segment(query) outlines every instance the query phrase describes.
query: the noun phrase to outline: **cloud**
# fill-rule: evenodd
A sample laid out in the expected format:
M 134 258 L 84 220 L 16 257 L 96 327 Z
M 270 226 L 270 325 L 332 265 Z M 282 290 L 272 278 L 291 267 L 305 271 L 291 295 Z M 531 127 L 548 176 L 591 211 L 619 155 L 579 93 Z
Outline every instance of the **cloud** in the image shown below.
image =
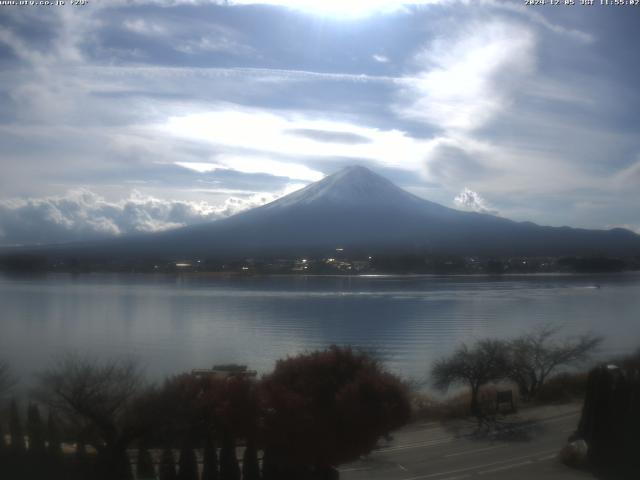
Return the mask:
M 466 186 L 489 197 L 504 216 L 561 224 L 574 222 L 586 225 L 637 224 L 638 147 L 637 114 L 640 97 L 630 79 L 637 78 L 629 26 L 623 12 L 592 16 L 586 8 L 569 17 L 498 0 L 403 1 L 273 0 L 114 0 L 83 9 L 8 9 L 0 24 L 0 48 L 3 52 L 0 94 L 0 190 L 3 198 L 19 197 L 32 204 L 81 185 L 113 201 L 103 201 L 118 206 L 129 199 L 132 184 L 148 197 L 207 202 L 208 207 L 219 210 L 230 195 L 241 203 L 250 197 L 230 190 L 278 192 L 291 180 L 307 182 L 347 164 L 363 163 L 445 205 Z M 145 228 L 161 228 L 174 222 L 156 214 L 148 224 L 142 216 L 130 227 L 108 215 L 91 225 L 49 202 L 43 222 L 61 227 L 61 238 L 85 224 L 88 232 L 127 232 Z M 393 14 L 349 25 L 348 10 L 386 13 L 389 6 Z M 316 18 L 333 10 L 347 14 L 334 19 Z M 588 200 L 599 208 L 577 208 Z M 446 4 L 437 8 L 418 8 L 429 3 Z M 303 16 L 290 10 L 303 5 Z M 614 37 L 624 40 L 611 49 Z M 6 220 L 0 228 L 8 235 Z
M 550 21 L 543 15 L 534 9 L 528 8 L 522 8 L 522 5 L 508 2 L 492 0 L 482 0 L 485 5 L 512 12 L 513 13 L 524 16 L 548 30 L 556 34 L 568 37 L 584 44 L 592 44 L 596 39 L 592 33 L 576 29 L 568 28 Z
M 251 47 L 241 44 L 226 36 L 202 36 L 194 40 L 187 40 L 174 47 L 177 51 L 188 54 L 194 54 L 210 52 L 228 52 L 236 54 L 248 54 L 254 51 Z
M 393 85 L 401 81 L 403 77 L 398 77 L 378 75 L 372 75 L 361 73 L 321 72 L 312 70 L 268 68 L 264 67 L 202 67 L 156 66 L 143 65 L 137 66 L 117 66 L 119 67 L 95 65 L 91 67 L 90 72 L 98 76 L 104 76 L 116 78 L 134 78 L 152 80 L 167 80 L 199 78 L 206 79 L 223 79 L 232 78 L 249 79 L 269 83 L 274 83 L 292 81 L 308 81 L 351 82 L 359 84 L 374 84 Z
M 637 234 L 640 235 L 640 226 L 636 225 L 626 224 L 621 224 L 623 225 L 609 226 L 606 228 L 622 228 L 628 230 Z
M 350 144 L 369 143 L 371 140 L 365 136 L 356 134 L 355 133 L 331 131 L 312 129 L 304 129 L 293 129 L 284 133 L 291 133 L 314 140 L 324 142 L 332 142 Z
M 275 161 L 269 158 L 257 156 L 241 155 L 225 155 L 216 156 L 216 163 L 198 162 L 176 162 L 176 165 L 203 173 L 224 169 L 232 170 L 237 172 L 246 173 L 264 173 L 275 176 L 284 176 L 294 180 L 313 181 L 320 180 L 324 175 L 320 172 L 301 164 L 286 162 Z
M 572 162 L 576 143 L 570 145 L 574 151 L 561 154 L 559 148 L 567 148 L 566 133 L 573 124 L 553 118 L 553 110 L 545 109 L 542 116 L 535 110 L 543 99 L 557 104 L 559 98 L 565 98 L 572 89 L 554 80 L 545 82 L 554 76 L 538 77 L 540 51 L 537 47 L 539 38 L 535 25 L 501 15 L 482 22 L 472 16 L 456 28 L 441 32 L 414 55 L 412 75 L 397 81 L 399 91 L 393 109 L 398 116 L 435 128 L 436 132 L 426 143 L 423 157 L 424 169 L 428 178 L 450 192 L 458 191 L 466 184 L 481 185 L 484 192 L 512 193 L 525 189 L 530 192 L 545 192 L 584 187 L 590 182 L 584 168 L 577 172 Z M 545 90 L 529 88 L 539 84 L 552 84 L 553 99 Z M 462 206 L 474 199 L 474 195 L 460 195 Z M 480 210 L 487 205 L 469 203 L 468 207 Z M 555 148 L 543 151 L 552 141 Z M 556 172 L 556 176 L 549 176 L 550 171 Z M 535 95 L 534 101 L 525 102 Z
M 123 26 L 125 29 L 138 34 L 152 36 L 163 35 L 167 33 L 167 28 L 163 25 L 143 19 L 139 18 L 135 19 L 128 19 L 123 22 Z
M 492 168 L 486 165 L 488 157 L 493 153 L 490 147 L 480 142 L 476 142 L 463 138 L 455 138 L 439 137 L 431 142 L 425 157 L 427 175 L 430 180 L 439 182 L 445 185 L 454 185 L 470 181 L 475 181 L 485 179 L 491 174 L 495 174 Z
M 69 192 L 65 195 L 21 200 L 5 200 L 0 202 L 0 245 L 7 245 L 56 243 L 80 240 L 85 240 L 145 232 L 155 232 L 220 219 L 269 202 L 274 200 L 283 194 L 253 193 L 241 196 L 230 196 L 223 203 L 215 205 L 202 201 L 164 200 L 133 191 L 127 199 L 114 202 L 110 202 L 87 189 L 80 189 Z
M 188 140 L 214 145 L 219 149 L 245 150 L 243 155 L 222 156 L 222 165 L 245 172 L 258 171 L 275 175 L 288 176 L 293 179 L 316 180 L 318 176 L 307 171 L 304 177 L 299 176 L 305 158 L 343 158 L 352 162 L 363 159 L 372 160 L 383 166 L 415 171 L 422 163 L 427 142 L 413 138 L 405 132 L 396 129 L 386 130 L 364 126 L 344 120 L 293 112 L 270 111 L 256 108 L 246 108 L 228 104 L 206 112 L 169 117 L 166 123 L 154 127 L 149 133 L 153 135 L 170 135 L 178 139 Z M 211 163 L 220 164 L 216 156 Z M 241 159 L 247 155 L 256 158 Z
M 631 189 L 636 190 L 640 184 L 640 155 L 639 159 L 614 174 L 612 178 L 614 187 L 622 189 Z
M 419 70 L 417 74 L 402 81 L 403 88 L 400 93 L 400 102 L 395 108 L 401 116 L 425 122 L 443 129 L 470 132 L 484 125 L 509 106 L 512 96 L 519 91 L 520 81 L 533 72 L 535 65 L 535 34 L 527 26 L 501 21 L 494 21 L 490 23 L 475 23 L 466 27 L 453 38 L 440 38 L 416 56 L 415 63 Z
M 480 213 L 487 213 L 497 215 L 497 211 L 489 207 L 486 201 L 476 192 L 467 188 L 466 188 L 454 198 L 455 205 L 460 208 Z
M 287 8 L 324 16 L 333 16 L 341 19 L 348 18 L 358 18 L 381 12 L 386 13 L 403 9 L 407 7 L 416 6 L 449 3 L 466 0 L 126 0 L 130 4 L 159 4 L 164 6 L 216 4 L 228 7 L 250 5 L 268 5 Z M 115 4 L 121 3 L 125 0 L 115 0 Z
M 239 55 L 245 55 L 255 53 L 254 49 L 247 44 L 247 37 L 244 33 L 225 25 L 211 22 L 201 23 L 193 23 L 187 28 L 179 22 L 160 16 L 153 20 L 140 18 L 127 18 L 122 23 L 122 27 L 126 30 L 142 36 L 150 37 L 159 44 L 166 45 L 170 41 L 170 48 L 179 52 L 191 55 L 212 52 L 221 52 Z

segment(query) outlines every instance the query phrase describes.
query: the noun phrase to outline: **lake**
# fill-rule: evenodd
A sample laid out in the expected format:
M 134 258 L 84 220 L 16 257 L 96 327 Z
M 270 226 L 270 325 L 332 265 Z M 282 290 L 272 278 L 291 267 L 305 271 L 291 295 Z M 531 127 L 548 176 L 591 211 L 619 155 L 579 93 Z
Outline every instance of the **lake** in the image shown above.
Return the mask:
M 275 276 L 227 278 L 201 275 L 54 274 L 38 277 L 0 276 L 0 356 L 9 360 L 16 372 L 26 380 L 36 371 L 50 365 L 55 356 L 71 351 L 86 352 L 101 356 L 132 355 L 140 359 L 151 376 L 155 377 L 220 363 L 242 363 L 261 372 L 269 371 L 279 357 L 332 344 L 348 344 L 377 351 L 392 370 L 408 378 L 423 379 L 434 359 L 450 353 L 457 344 L 485 337 L 510 337 L 547 321 L 561 325 L 566 336 L 592 331 L 606 336 L 601 356 L 625 353 L 640 347 L 640 273 L 610 275 L 444 276 Z

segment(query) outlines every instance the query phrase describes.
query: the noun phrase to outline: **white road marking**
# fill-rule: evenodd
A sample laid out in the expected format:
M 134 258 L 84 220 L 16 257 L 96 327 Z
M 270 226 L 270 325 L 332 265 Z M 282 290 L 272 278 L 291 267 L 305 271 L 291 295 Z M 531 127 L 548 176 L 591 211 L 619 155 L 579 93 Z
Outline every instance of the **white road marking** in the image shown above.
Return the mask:
M 457 440 L 455 437 L 444 437 L 446 438 L 437 439 L 429 441 L 395 446 L 376 450 L 376 453 L 381 452 L 391 452 L 395 451 L 427 447 L 439 445 L 451 442 Z
M 572 417 L 579 415 L 581 413 L 578 411 L 574 412 L 573 412 L 565 414 L 559 416 L 546 419 L 537 420 L 533 420 L 534 423 L 549 423 L 566 420 Z
M 440 424 L 440 422 L 427 422 L 423 423 L 417 424 L 421 427 L 429 428 L 430 427 L 436 426 Z
M 482 468 L 489 467 L 515 461 L 527 459 L 531 462 L 531 457 L 535 457 L 548 455 L 557 450 L 551 450 L 547 451 L 539 452 L 518 457 L 511 458 L 485 464 L 476 465 L 464 468 L 444 472 L 440 472 L 419 476 L 402 479 L 405 480 L 422 480 L 430 478 L 453 474 L 465 472 Z
M 476 449 L 463 451 L 449 454 L 442 456 L 445 458 L 453 457 L 473 453 L 487 451 L 500 448 L 504 448 L 508 446 L 507 444 L 502 444 L 504 445 L 499 445 L 495 446 Z
M 537 458 L 537 461 L 545 461 L 555 459 L 558 457 L 558 454 L 556 453 L 542 457 Z
M 557 457 L 557 449 L 552 451 L 540 452 L 518 457 L 506 459 L 490 463 L 472 466 L 444 472 L 435 473 L 403 479 L 404 480 L 421 480 L 475 470 L 486 467 L 490 467 L 496 465 L 500 466 L 495 469 L 484 470 L 476 473 L 483 474 L 495 471 L 504 470 L 531 463 L 535 461 L 546 461 L 551 460 Z M 405 450 L 438 446 L 460 440 L 460 436 L 449 436 L 445 437 L 440 437 L 426 441 L 408 443 L 379 449 L 374 452 L 384 453 Z M 533 420 L 533 425 L 543 423 L 552 423 L 564 421 L 581 413 L 576 411 L 545 419 Z M 494 446 L 451 453 L 443 456 L 443 458 L 449 458 L 479 452 L 487 451 L 508 446 L 509 445 L 497 445 Z M 342 472 L 362 471 L 373 470 L 373 467 L 352 467 L 354 468 L 338 469 Z M 469 477 L 472 473 L 468 473 L 459 476 L 440 478 L 437 480 L 456 480 Z M 515 430 L 526 427 L 531 425 L 519 425 L 512 428 Z M 508 462 L 517 462 L 519 459 L 524 461 L 507 465 L 502 465 Z M 404 471 L 408 471 L 406 467 L 398 464 L 399 468 Z M 423 423 L 422 426 L 431 425 L 428 423 Z M 563 434 L 569 430 L 562 430 Z
M 478 473 L 479 475 L 483 475 L 489 473 L 493 473 L 510 469 L 515 468 L 533 463 L 533 461 L 531 460 L 527 460 L 525 461 L 513 464 L 506 465 L 487 470 L 479 471 Z
M 398 467 L 402 470 L 406 472 L 408 471 L 408 469 L 402 465 L 400 464 L 398 464 Z
M 373 469 L 371 468 L 373 467 L 354 467 L 350 468 L 339 468 L 337 469 L 341 472 L 343 472 L 364 471 Z

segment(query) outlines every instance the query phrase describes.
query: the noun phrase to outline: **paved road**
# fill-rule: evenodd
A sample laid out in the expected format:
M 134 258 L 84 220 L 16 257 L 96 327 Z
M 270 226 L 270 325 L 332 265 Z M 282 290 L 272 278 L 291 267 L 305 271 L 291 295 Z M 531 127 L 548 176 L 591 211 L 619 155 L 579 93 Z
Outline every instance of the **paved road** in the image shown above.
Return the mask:
M 340 468 L 342 480 L 428 480 L 497 479 L 538 480 L 593 479 L 592 475 L 565 467 L 557 459 L 557 454 L 575 428 L 579 418 L 580 405 L 570 405 L 529 409 L 518 414 L 505 416 L 479 429 L 474 421 L 458 421 L 444 425 L 432 423 L 414 424 L 394 434 L 394 439 L 360 461 Z

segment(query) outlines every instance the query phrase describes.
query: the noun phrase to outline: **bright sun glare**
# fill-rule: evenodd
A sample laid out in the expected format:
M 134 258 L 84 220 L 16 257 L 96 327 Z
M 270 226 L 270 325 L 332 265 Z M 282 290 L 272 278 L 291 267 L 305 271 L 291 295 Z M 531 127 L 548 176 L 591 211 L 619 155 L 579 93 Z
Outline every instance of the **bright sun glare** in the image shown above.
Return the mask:
M 360 17 L 385 8 L 389 8 L 392 2 L 381 0 L 300 0 L 286 3 L 297 4 L 292 6 L 318 14 L 338 17 L 342 16 L 349 17 Z
M 393 10 L 400 7 L 404 4 L 411 4 L 416 2 L 397 0 L 273 0 L 265 2 L 275 5 L 278 5 L 311 13 L 321 16 L 328 16 L 336 18 L 356 18 L 366 16 L 375 12 Z M 239 0 L 234 3 L 255 3 L 255 0 Z M 427 3 L 423 1 L 421 3 Z

